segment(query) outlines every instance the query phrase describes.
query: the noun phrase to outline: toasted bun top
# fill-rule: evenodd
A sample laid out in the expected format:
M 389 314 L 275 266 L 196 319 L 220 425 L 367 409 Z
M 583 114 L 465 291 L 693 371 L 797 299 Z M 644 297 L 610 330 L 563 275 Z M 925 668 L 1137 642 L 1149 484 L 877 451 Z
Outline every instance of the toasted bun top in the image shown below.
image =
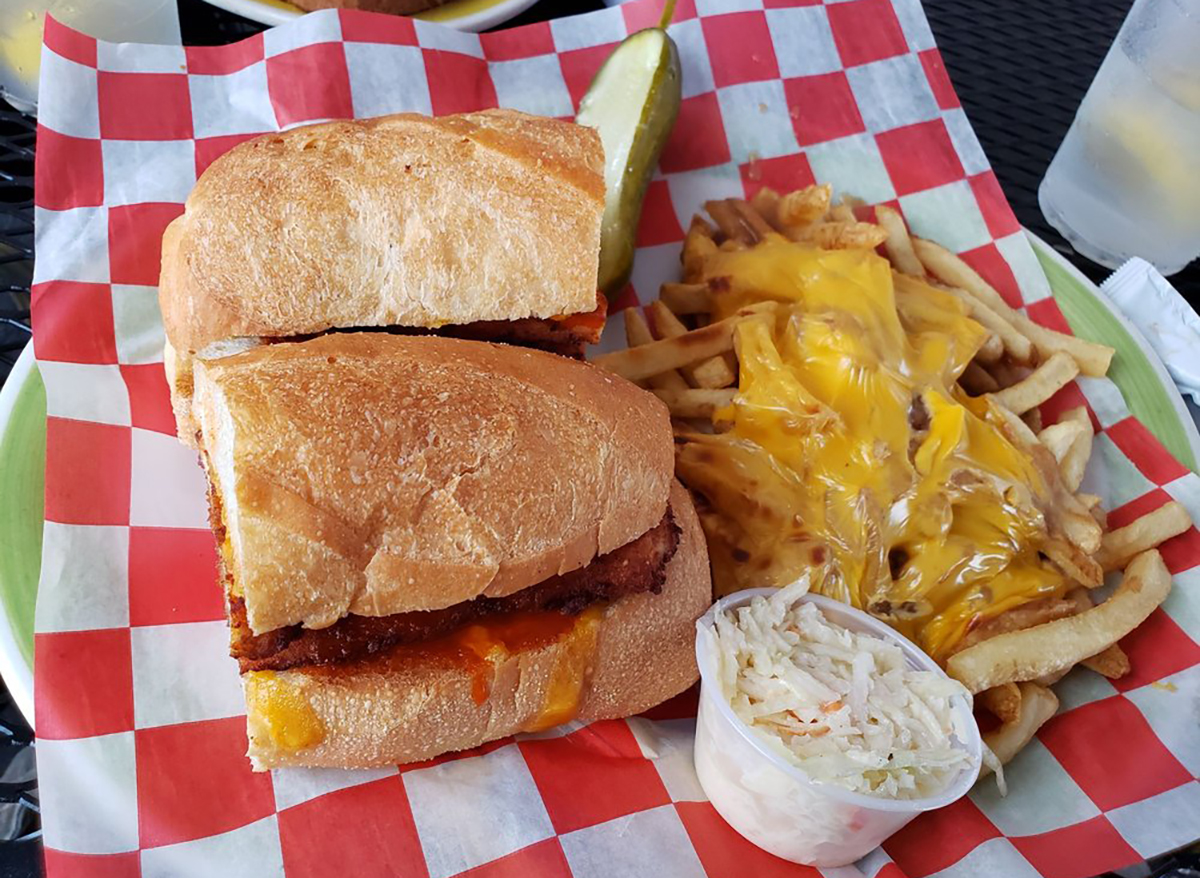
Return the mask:
M 180 354 L 197 353 L 213 342 L 236 337 L 311 334 L 329 329 L 397 325 L 420 327 L 576 313 L 594 308 L 604 196 L 603 152 L 597 132 L 581 125 L 504 110 L 434 118 L 413 114 L 324 123 L 260 137 L 236 147 L 209 166 L 188 198 L 185 213 L 170 224 L 163 237 L 160 303 L 168 338 Z
M 672 438 L 667 409 L 652 395 L 592 365 L 528 349 L 442 338 L 339 333 L 300 343 L 269 345 L 217 361 L 195 361 L 195 415 L 230 542 L 226 560 L 254 633 L 298 623 L 320 628 L 347 614 L 380 615 L 448 606 L 480 595 L 501 596 L 581 566 L 643 534 L 665 514 L 673 466 Z

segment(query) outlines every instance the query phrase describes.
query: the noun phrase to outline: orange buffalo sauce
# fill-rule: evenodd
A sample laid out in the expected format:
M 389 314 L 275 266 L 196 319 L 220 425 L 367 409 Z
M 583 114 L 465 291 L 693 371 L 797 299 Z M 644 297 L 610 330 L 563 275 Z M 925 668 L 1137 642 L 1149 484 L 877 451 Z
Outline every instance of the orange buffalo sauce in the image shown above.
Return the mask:
M 563 329 L 577 329 L 598 334 L 604 327 L 606 322 L 608 305 L 607 299 L 601 292 L 597 291 L 597 305 L 592 311 L 582 312 L 566 315 L 555 315 L 551 319 Z
M 740 372 L 736 402 L 715 417 L 733 425 L 727 432 L 692 438 L 680 446 L 677 465 L 682 480 L 698 494 L 719 594 L 757 585 L 785 585 L 809 568 L 820 568 L 817 590 L 881 616 L 941 660 L 973 625 L 1010 607 L 1066 590 L 1065 580 L 1037 553 L 1046 538 L 1045 509 L 1054 491 L 1027 451 L 1008 439 L 987 399 L 966 397 L 956 382 L 988 334 L 954 295 L 929 287 L 916 294 L 894 287 L 889 262 L 869 250 L 821 250 L 786 241 L 766 241 L 746 251 L 722 251 L 705 258 L 704 279 L 721 279 L 714 321 L 756 301 L 780 302 L 776 324 L 752 321 L 738 325 L 735 336 Z
M 548 685 L 541 711 L 524 725 L 524 731 L 539 731 L 570 721 L 578 714 L 582 694 L 590 677 L 597 650 L 599 627 L 604 614 L 604 607 L 592 606 L 578 616 L 572 629 L 562 641 L 556 664 Z
M 568 721 L 576 715 L 596 655 L 599 627 L 607 605 L 594 605 L 575 617 L 556 611 L 521 612 L 502 615 L 463 627 L 449 635 L 423 643 L 399 646 L 379 656 L 357 662 L 304 667 L 305 675 L 334 677 L 366 668 L 385 671 L 388 664 L 426 661 L 435 665 L 459 669 L 470 676 L 472 699 L 481 706 L 489 698 L 499 665 L 516 654 L 557 646 L 556 663 L 544 690 L 542 705 L 523 725 L 522 731 L 539 731 Z M 251 713 L 260 716 L 274 744 L 281 749 L 299 750 L 318 745 L 325 737 L 325 727 L 300 687 L 270 671 L 246 673 L 247 698 Z
M 427 654 L 436 651 L 459 658 L 471 673 L 473 680 L 472 694 L 477 704 L 482 704 L 489 697 L 497 666 L 513 655 L 554 645 L 559 647 L 555 666 L 547 685 L 541 710 L 524 725 L 524 731 L 537 731 L 567 722 L 577 714 L 581 695 L 590 673 L 596 649 L 599 624 L 604 615 L 604 607 L 594 605 L 575 617 L 552 611 L 514 613 L 481 623 L 472 624 L 438 642 L 416 648 Z

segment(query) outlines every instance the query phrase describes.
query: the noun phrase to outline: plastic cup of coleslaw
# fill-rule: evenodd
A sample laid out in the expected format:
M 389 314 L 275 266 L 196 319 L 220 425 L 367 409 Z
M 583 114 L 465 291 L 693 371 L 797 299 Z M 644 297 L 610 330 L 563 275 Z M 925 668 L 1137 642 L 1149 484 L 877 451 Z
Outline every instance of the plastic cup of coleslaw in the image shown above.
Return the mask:
M 744 590 L 719 601 L 697 622 L 696 654 L 702 681 L 695 739 L 695 764 L 699 780 L 715 809 L 739 833 L 760 848 L 789 861 L 820 867 L 842 866 L 858 860 L 922 812 L 946 806 L 966 794 L 980 774 L 982 743 L 969 699 L 956 697 L 952 703 L 967 740 L 953 739 L 954 746 L 964 749 L 970 760 L 938 793 L 926 797 L 903 799 L 878 797 L 815 781 L 783 755 L 772 751 L 735 713 L 718 682 L 712 630 L 716 614 L 749 603 L 754 597 L 772 595 L 776 588 Z M 885 624 L 839 601 L 808 593 L 798 601 L 815 603 L 829 623 L 854 631 L 868 633 L 900 646 L 910 667 L 945 674 L 927 654 Z

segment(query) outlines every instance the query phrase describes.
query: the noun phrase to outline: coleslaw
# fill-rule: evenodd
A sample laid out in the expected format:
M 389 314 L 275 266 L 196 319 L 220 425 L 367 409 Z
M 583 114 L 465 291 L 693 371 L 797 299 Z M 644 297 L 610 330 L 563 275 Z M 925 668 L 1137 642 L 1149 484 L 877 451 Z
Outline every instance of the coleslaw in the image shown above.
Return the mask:
M 937 794 L 970 764 L 971 756 L 953 741 L 967 739 L 962 712 L 952 708 L 954 698 L 971 699 L 964 686 L 942 674 L 910 667 L 900 646 L 867 633 L 852 631 L 830 622 L 815 604 L 796 601 L 809 590 L 806 577 L 768 597 L 756 597 L 748 604 L 716 614 L 713 630 L 719 687 L 737 715 L 761 742 L 818 781 L 872 796 L 900 799 L 922 798 Z

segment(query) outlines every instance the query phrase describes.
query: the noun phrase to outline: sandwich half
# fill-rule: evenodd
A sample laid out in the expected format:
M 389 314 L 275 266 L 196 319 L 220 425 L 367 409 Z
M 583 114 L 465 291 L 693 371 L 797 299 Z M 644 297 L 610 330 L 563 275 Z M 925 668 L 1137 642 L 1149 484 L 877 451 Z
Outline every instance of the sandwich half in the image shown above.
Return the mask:
M 164 232 L 159 294 L 166 334 L 165 364 L 181 439 L 194 445 L 196 426 L 191 414 L 193 364 L 271 342 L 307 339 L 333 330 L 378 329 L 424 332 L 524 345 L 580 358 L 585 344 L 598 341 L 606 306 L 596 287 L 604 193 L 602 145 L 595 129 L 503 109 L 433 119 L 415 114 L 317 124 L 245 141 L 215 161 L 200 177 L 180 216 Z
M 673 478 L 673 443 L 667 410 L 654 396 L 587 363 L 518 347 L 437 337 L 338 332 L 300 343 L 262 346 L 220 360 L 196 361 L 194 408 L 229 609 L 232 653 L 240 662 L 246 696 L 251 759 L 257 770 L 288 765 L 355 767 L 411 762 L 567 721 L 622 717 L 645 710 L 695 682 L 694 623 L 712 601 L 705 542 L 688 494 Z

